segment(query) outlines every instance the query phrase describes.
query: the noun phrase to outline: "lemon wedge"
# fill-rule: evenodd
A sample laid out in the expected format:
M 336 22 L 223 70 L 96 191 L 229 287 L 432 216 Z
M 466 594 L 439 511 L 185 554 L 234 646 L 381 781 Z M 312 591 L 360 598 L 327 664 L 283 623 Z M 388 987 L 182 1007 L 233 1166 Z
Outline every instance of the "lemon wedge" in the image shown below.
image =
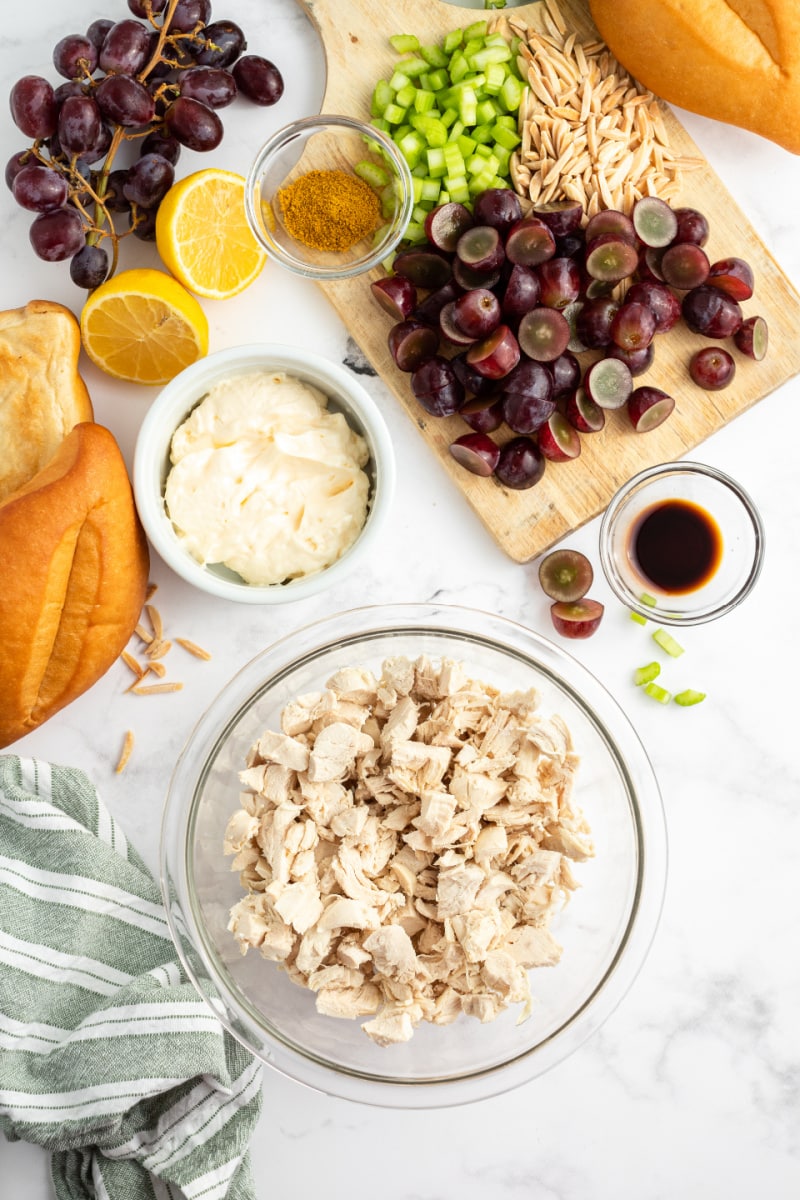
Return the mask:
M 206 354 L 208 349 L 208 321 L 198 301 L 177 281 L 162 271 L 146 268 L 124 271 L 111 277 L 91 294 L 82 309 L 80 321 L 83 347 L 94 364 L 113 377 L 142 384 L 157 385 L 166 383 L 187 366 Z
M 173 185 L 160 204 L 156 220 L 156 243 L 159 254 L 166 267 L 184 286 L 197 295 L 209 299 L 224 299 L 238 294 L 253 282 L 264 267 L 266 256 L 251 230 L 246 218 L 244 198 L 245 180 L 240 175 L 222 169 L 210 168 L 193 173 Z

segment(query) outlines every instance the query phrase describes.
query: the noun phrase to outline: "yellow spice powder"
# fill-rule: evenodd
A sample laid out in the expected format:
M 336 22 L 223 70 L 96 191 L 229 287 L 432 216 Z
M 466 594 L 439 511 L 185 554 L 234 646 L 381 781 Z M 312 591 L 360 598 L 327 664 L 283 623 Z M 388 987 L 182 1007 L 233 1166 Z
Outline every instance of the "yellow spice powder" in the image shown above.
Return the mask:
M 301 176 L 289 186 L 280 190 L 278 197 L 286 229 L 292 238 L 305 245 L 322 251 L 339 252 L 348 249 L 377 228 L 381 218 L 378 196 L 365 181 L 342 170 L 313 170 Z

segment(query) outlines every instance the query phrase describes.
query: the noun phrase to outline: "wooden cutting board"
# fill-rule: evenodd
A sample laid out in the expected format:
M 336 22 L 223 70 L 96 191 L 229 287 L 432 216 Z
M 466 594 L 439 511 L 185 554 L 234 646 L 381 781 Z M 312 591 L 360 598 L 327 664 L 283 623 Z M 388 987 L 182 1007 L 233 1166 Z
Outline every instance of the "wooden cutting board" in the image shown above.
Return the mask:
M 656 340 L 656 360 L 647 375 L 637 380 L 661 387 L 676 398 L 676 409 L 667 422 L 648 434 L 634 434 L 624 411 L 610 412 L 603 432 L 583 436 L 581 457 L 569 463 L 549 463 L 543 479 L 531 489 L 515 492 L 466 471 L 449 456 L 449 443 L 468 429 L 458 417 L 439 419 L 428 416 L 413 399 L 408 376 L 396 369 L 386 346 L 391 320 L 372 300 L 368 282 L 384 273 L 320 285 L 359 346 L 417 426 L 421 434 L 502 549 L 517 562 L 529 560 L 603 510 L 618 487 L 643 467 L 680 458 L 718 429 L 800 371 L 800 298 L 718 177 L 707 164 L 684 175 L 683 192 L 677 202 L 700 209 L 708 218 L 712 233 L 706 249 L 712 260 L 733 255 L 747 259 L 756 274 L 756 295 L 744 305 L 745 315 L 763 315 L 769 324 L 770 346 L 766 359 L 758 364 L 734 351 L 738 370 L 731 386 L 717 393 L 701 391 L 688 377 L 687 364 L 692 352 L 708 342 L 680 326 Z M 438 41 L 445 33 L 489 14 L 434 0 L 299 0 L 320 32 L 327 59 L 327 82 L 322 111 L 367 119 L 374 82 L 390 76 L 398 57 L 387 41 L 392 33 L 414 33 L 424 42 Z M 579 33 L 596 37 L 585 0 L 560 0 L 561 11 Z M 665 105 L 664 114 L 672 146 L 678 153 L 703 158 L 692 139 Z M 510 9 L 530 26 L 540 25 L 541 2 Z

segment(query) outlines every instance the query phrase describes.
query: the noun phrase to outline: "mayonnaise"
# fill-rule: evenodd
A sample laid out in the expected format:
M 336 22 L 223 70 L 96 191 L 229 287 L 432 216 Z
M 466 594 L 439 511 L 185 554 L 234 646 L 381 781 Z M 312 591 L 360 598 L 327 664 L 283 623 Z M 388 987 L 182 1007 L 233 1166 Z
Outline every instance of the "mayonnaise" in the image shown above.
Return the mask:
M 318 572 L 336 561 L 356 539 L 366 520 L 370 483 L 364 469 L 369 457 L 366 441 L 351 429 L 343 415 L 327 410 L 327 398 L 316 388 L 282 372 L 260 372 L 236 376 L 216 384 L 173 435 L 165 498 L 167 512 L 187 551 L 201 563 L 224 564 L 252 585 L 270 585 Z

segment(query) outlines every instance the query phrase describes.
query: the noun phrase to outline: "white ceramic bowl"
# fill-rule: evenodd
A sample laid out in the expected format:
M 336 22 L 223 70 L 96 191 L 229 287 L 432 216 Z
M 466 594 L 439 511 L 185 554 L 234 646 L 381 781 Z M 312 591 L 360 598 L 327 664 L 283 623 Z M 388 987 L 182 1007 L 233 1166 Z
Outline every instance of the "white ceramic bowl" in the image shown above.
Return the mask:
M 133 483 L 137 507 L 146 533 L 156 551 L 177 574 L 198 588 L 223 599 L 256 604 L 283 603 L 312 596 L 336 584 L 368 555 L 388 513 L 395 482 L 395 458 L 390 435 L 379 409 L 366 391 L 343 367 L 309 351 L 276 344 L 234 346 L 205 357 L 178 374 L 159 394 L 142 423 L 135 449 Z M 366 469 L 372 483 L 367 519 L 357 539 L 337 561 L 321 571 L 279 584 L 267 586 L 248 585 L 239 575 L 219 564 L 201 564 L 185 549 L 165 509 L 164 492 L 169 466 L 170 445 L 174 432 L 213 385 L 226 378 L 264 370 L 280 370 L 314 386 L 329 398 L 329 408 L 342 412 L 353 429 L 366 439 L 371 457 Z
M 164 813 L 161 846 L 162 889 L 173 938 L 188 973 L 223 1024 L 263 1062 L 294 1079 L 333 1095 L 365 1103 L 405 1108 L 438 1107 L 486 1098 L 532 1079 L 570 1054 L 601 1025 L 630 987 L 647 954 L 659 917 L 667 873 L 666 830 L 657 781 L 636 733 L 611 696 L 581 664 L 547 640 L 504 618 L 470 609 L 435 605 L 392 605 L 351 610 L 308 625 L 265 649 L 228 684 L 197 724 L 173 771 Z M 319 1015 L 312 994 L 254 951 L 244 956 L 227 926 L 230 907 L 245 895 L 222 845 L 227 822 L 240 803 L 239 772 L 254 741 L 278 720 L 281 709 L 295 696 L 320 689 L 335 671 L 348 665 L 378 669 L 386 656 L 420 656 L 461 660 L 475 677 L 507 691 L 538 689 L 543 714 L 559 713 L 570 727 L 581 761 L 574 795 L 591 828 L 597 856 L 574 869 L 582 888 L 553 922 L 552 932 L 565 949 L 559 965 L 531 972 L 534 1006 L 530 1019 L 519 1025 L 517 1005 L 486 1026 L 466 1016 L 446 1028 L 422 1024 L 408 1043 L 382 1048 L 369 1041 L 358 1022 Z

